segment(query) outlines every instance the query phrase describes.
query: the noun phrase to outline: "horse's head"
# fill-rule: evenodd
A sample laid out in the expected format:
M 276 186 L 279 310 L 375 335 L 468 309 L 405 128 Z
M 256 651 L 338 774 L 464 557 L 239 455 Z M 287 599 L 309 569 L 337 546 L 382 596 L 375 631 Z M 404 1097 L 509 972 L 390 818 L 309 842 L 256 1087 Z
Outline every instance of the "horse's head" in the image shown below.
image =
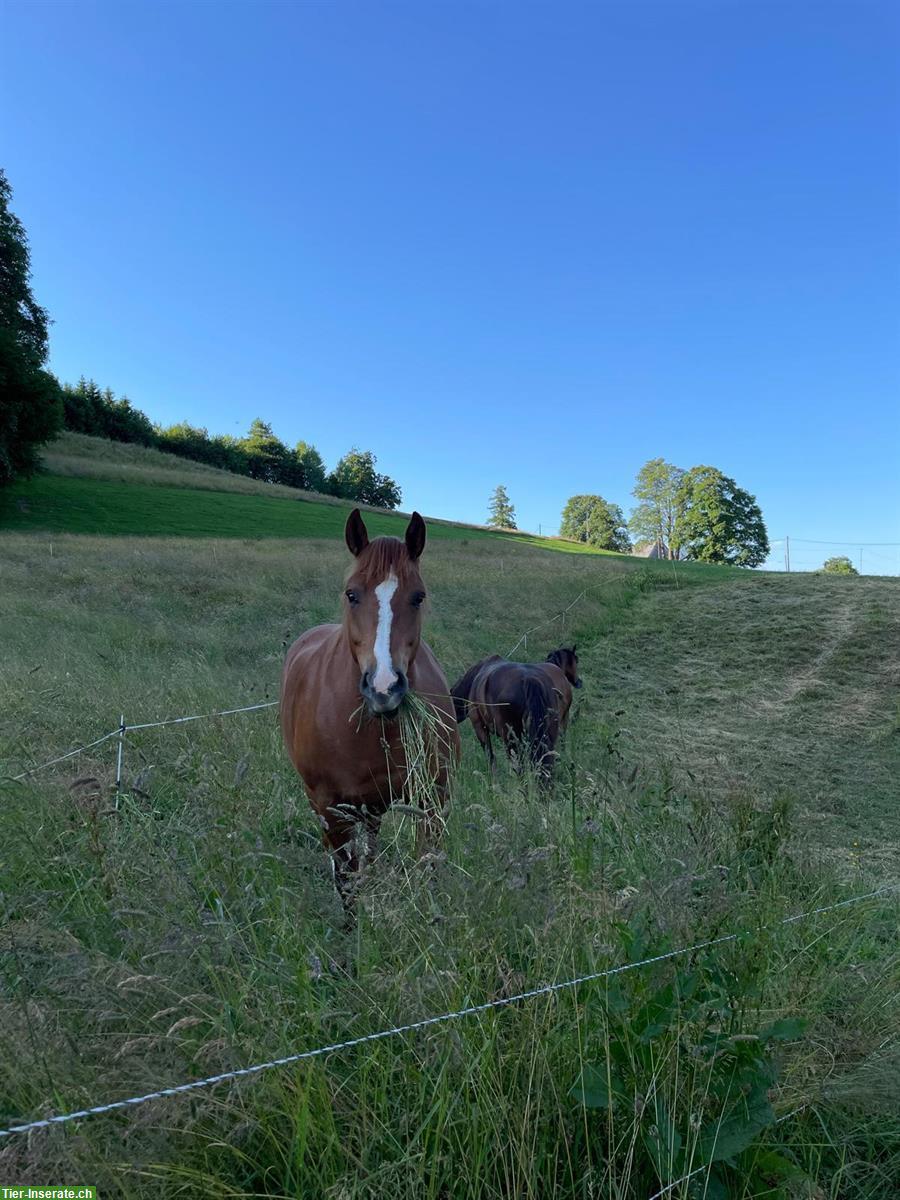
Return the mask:
M 346 582 L 344 597 L 344 624 L 351 649 L 360 671 L 360 692 L 371 714 L 385 716 L 395 714 L 408 690 L 408 670 L 415 657 L 420 641 L 425 589 L 417 564 L 427 539 L 425 523 L 419 513 L 413 513 L 403 540 L 392 537 L 378 537 L 370 542 L 365 525 L 358 509 L 354 509 L 346 523 L 345 538 L 356 560 Z
M 581 688 L 584 684 L 578 673 L 578 661 L 575 644 L 570 648 L 562 647 L 551 652 L 547 657 L 546 661 L 554 663 L 563 671 L 571 685 L 575 688 Z

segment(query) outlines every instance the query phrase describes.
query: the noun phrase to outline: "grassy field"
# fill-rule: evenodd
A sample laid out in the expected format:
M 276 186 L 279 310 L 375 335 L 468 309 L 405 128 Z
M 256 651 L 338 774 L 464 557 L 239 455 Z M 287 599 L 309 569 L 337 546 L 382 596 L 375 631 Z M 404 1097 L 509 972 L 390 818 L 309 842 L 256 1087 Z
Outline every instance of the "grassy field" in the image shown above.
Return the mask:
M 42 456 L 43 468 L 50 474 L 75 478 L 87 478 L 123 483 L 134 483 L 279 497 L 289 499 L 297 499 L 297 489 L 256 480 L 151 448 L 65 431 L 45 447 Z M 339 503 L 332 497 L 316 497 L 324 502 Z
M 532 659 L 576 638 L 585 680 L 553 799 L 544 800 L 505 771 L 491 786 L 468 726 L 442 853 L 424 869 L 413 861 L 411 816 L 399 812 L 386 820 L 384 848 L 364 884 L 357 929 L 344 930 L 313 820 L 281 749 L 273 710 L 127 734 L 120 806 L 111 804 L 116 742 L 16 783 L 11 776 L 117 726 L 273 699 L 284 648 L 305 627 L 334 617 L 347 556 L 337 536 L 204 538 L 7 531 L 0 540 L 0 618 L 5 651 L 0 686 L 0 894 L 3 899 L 0 1124 L 145 1092 L 748 929 L 748 937 L 580 987 L 176 1098 L 0 1142 L 0 1168 L 7 1181 L 86 1180 L 109 1196 L 408 1198 L 571 1197 L 645 1200 L 691 1170 L 697 1174 L 665 1194 L 679 1199 L 777 1197 L 889 1200 L 900 1191 L 900 968 L 895 895 L 780 926 L 782 918 L 900 880 L 896 794 L 900 755 L 897 696 L 900 611 L 896 581 L 771 576 L 559 553 L 487 536 L 436 536 L 422 561 L 431 599 L 426 634 L 451 677 L 483 653 L 513 649 Z M 228 499 L 316 507 L 253 495 Z
M 0 492 L 0 530 L 46 531 L 114 535 L 210 537 L 220 538 L 303 537 L 340 537 L 352 502 L 259 481 L 143 447 L 64 432 L 44 452 L 42 473 Z M 430 519 L 432 537 L 503 539 L 578 554 L 607 554 L 578 543 L 521 532 L 495 532 L 483 527 Z M 407 517 L 363 505 L 371 534 L 402 535 Z

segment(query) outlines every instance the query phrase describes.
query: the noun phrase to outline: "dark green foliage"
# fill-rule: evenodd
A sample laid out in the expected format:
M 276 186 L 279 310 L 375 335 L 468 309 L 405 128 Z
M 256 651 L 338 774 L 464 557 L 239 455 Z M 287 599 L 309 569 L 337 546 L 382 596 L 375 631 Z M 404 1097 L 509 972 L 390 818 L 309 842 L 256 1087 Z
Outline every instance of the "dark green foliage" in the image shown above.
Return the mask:
M 602 984 L 587 1005 L 588 1029 L 584 1066 L 568 1094 L 593 1114 L 594 1136 L 603 1139 L 607 1130 L 634 1121 L 650 1170 L 641 1182 L 649 1190 L 701 1169 L 707 1195 L 732 1195 L 731 1186 L 767 1183 L 782 1178 L 805 1179 L 796 1165 L 759 1145 L 760 1136 L 776 1122 L 768 1095 L 778 1079 L 775 1045 L 799 1038 L 807 1026 L 804 1020 L 786 1017 L 760 1029 L 748 1028 L 747 1012 L 754 1000 L 752 982 L 729 968 L 721 951 L 693 964 L 684 960 L 636 971 Z M 625 962 L 637 962 L 669 949 L 648 943 L 634 924 L 618 931 Z M 659 1086 L 661 1063 L 677 1064 L 677 1090 Z
M 697 561 L 751 567 L 760 565 L 769 554 L 769 542 L 761 511 L 754 497 L 717 469 L 709 466 L 698 466 L 687 471 L 682 478 L 677 494 L 678 514 L 675 529 L 676 541 L 687 557 Z
M 489 504 L 489 513 L 486 524 L 494 528 L 517 529 L 515 510 L 504 485 L 498 485 L 491 497 Z
M 92 381 L 86 381 L 83 376 L 76 387 L 67 383 L 62 388 L 65 426 L 68 430 L 95 436 L 106 436 L 102 411 L 103 402 L 101 389 Z
M 93 380 L 87 381 L 82 376 L 77 386 L 65 385 L 62 390 L 65 426 L 72 431 L 105 437 L 111 440 L 148 446 L 156 446 L 158 442 L 157 434 L 152 424 L 143 412 L 133 406 L 127 397 L 116 398 L 109 387 L 102 391 Z
M 206 429 L 192 426 L 185 421 L 165 428 L 157 427 L 157 446 L 160 450 L 237 474 L 248 474 L 246 456 L 238 439 L 227 436 L 210 437 Z
M 684 474 L 683 470 L 659 457 L 647 462 L 638 473 L 633 494 L 639 504 L 633 509 L 629 522 L 629 528 L 636 539 L 660 544 L 665 547 L 669 558 L 680 558 L 676 529 L 679 512 L 679 489 Z
M 257 417 L 252 423 L 247 435 L 240 443 L 247 465 L 247 473 L 253 478 L 273 483 L 284 483 L 288 481 L 284 478 L 290 465 L 291 454 L 284 443 L 275 435 L 270 424 Z M 301 486 L 294 483 L 288 486 Z
M 821 569 L 824 573 L 848 576 L 857 576 L 859 573 L 847 556 L 834 556 L 825 561 Z
M 324 462 L 318 450 L 312 445 L 304 441 L 299 441 L 296 446 L 294 452 L 294 457 L 301 468 L 306 481 L 304 485 L 307 489 L 315 492 L 324 493 L 327 488 L 327 474 Z
M 571 497 L 564 508 L 560 528 L 560 536 L 568 539 L 585 543 L 597 548 L 626 553 L 632 549 L 623 514 L 618 505 L 611 504 L 599 495 L 582 494 Z
M 38 447 L 53 437 L 62 424 L 62 407 L 58 382 L 44 367 L 48 354 L 48 314 L 35 301 L 30 288 L 30 258 L 27 237 L 22 223 L 8 208 L 13 193 L 4 172 L 0 169 L 0 485 L 7 484 L 15 478 L 32 473 L 38 462 Z
M 389 477 L 376 471 L 376 456 L 370 451 L 363 451 L 353 448 L 341 459 L 328 479 L 328 489 L 333 495 L 388 509 L 395 509 L 401 501 L 401 492 L 397 483 Z

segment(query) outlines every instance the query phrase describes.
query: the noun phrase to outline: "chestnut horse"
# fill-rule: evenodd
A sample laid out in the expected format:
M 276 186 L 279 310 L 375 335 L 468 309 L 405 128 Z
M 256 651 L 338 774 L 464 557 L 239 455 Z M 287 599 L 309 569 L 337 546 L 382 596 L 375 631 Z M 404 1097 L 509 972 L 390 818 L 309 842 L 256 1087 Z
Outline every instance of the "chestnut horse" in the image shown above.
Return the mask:
M 516 762 L 523 750 L 544 783 L 549 783 L 556 754 L 555 748 L 561 732 L 565 729 L 573 697 L 572 688 L 581 688 L 576 647 L 555 649 L 543 663 L 529 664 L 508 661 L 495 654 L 475 664 L 453 686 L 451 690 L 458 723 L 470 716 L 477 739 L 485 750 L 493 773 L 495 763 L 491 734 L 501 738 L 510 758 Z
M 336 886 L 346 905 L 350 901 L 359 864 L 355 837 L 362 822 L 368 835 L 369 853 L 373 853 L 382 817 L 392 802 L 402 799 L 408 775 L 397 714 L 410 690 L 431 708 L 435 719 L 423 722 L 428 750 L 426 767 L 438 803 L 445 803 L 449 768 L 459 753 L 459 738 L 446 679 L 427 643 L 420 640 L 426 590 L 418 568 L 426 537 L 425 522 L 417 512 L 412 515 L 403 540 L 382 536 L 370 541 L 360 511 L 355 508 L 346 522 L 345 539 L 355 560 L 345 584 L 342 623 L 317 626 L 303 634 L 288 651 L 283 670 L 280 711 L 284 743 L 322 826 L 324 844 L 334 863 Z M 434 812 L 425 813 L 419 828 L 420 850 L 434 832 Z

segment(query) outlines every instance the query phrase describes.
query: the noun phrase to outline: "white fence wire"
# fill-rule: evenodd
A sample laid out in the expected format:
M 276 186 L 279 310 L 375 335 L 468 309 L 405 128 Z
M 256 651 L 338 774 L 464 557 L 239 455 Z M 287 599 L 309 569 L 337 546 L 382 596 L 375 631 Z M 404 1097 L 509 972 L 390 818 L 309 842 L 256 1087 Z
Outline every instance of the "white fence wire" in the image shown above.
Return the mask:
M 102 735 L 93 741 L 31 768 L 11 777 L 14 782 L 21 782 L 32 775 L 83 753 L 113 738 L 119 738 L 116 773 L 116 796 L 118 797 L 121 781 L 124 739 L 126 733 L 263 710 L 278 706 L 279 701 L 268 701 L 245 706 L 199 714 L 194 714 L 154 721 L 126 723 L 123 713 L 118 727 Z M 523 644 L 527 647 L 528 635 L 565 617 L 589 592 L 605 585 L 600 584 L 583 590 L 564 608 L 545 620 L 525 630 L 507 655 L 508 659 Z
M 12 1125 L 0 1131 L 0 1137 L 7 1137 L 78 1120 L 92 1116 L 137 1106 L 155 1100 L 199 1090 L 218 1083 L 258 1074 L 271 1069 L 292 1064 L 470 1016 L 510 1006 L 543 995 L 547 995 L 686 955 L 843 908 L 896 891 L 900 884 L 893 884 L 860 895 L 794 915 L 772 924 L 745 931 L 728 934 L 649 957 L 634 963 L 626 963 L 564 981 L 547 984 L 514 995 L 493 1000 L 311 1049 L 139 1095 L 49 1117 Z
M 120 729 L 118 728 L 87 744 L 30 769 L 18 775 L 11 777 L 15 782 L 22 781 L 30 775 L 78 755 L 101 744 L 109 739 L 120 735 Z
M 127 732 L 179 724 L 271 708 L 278 705 L 279 701 L 270 701 L 236 708 L 155 721 L 132 724 L 127 724 L 123 715 L 117 728 L 87 744 L 29 769 L 12 777 L 13 781 L 19 782 L 38 772 L 89 750 L 112 738 L 117 737 L 121 740 L 117 766 L 117 782 L 121 780 L 122 749 L 122 739 Z

